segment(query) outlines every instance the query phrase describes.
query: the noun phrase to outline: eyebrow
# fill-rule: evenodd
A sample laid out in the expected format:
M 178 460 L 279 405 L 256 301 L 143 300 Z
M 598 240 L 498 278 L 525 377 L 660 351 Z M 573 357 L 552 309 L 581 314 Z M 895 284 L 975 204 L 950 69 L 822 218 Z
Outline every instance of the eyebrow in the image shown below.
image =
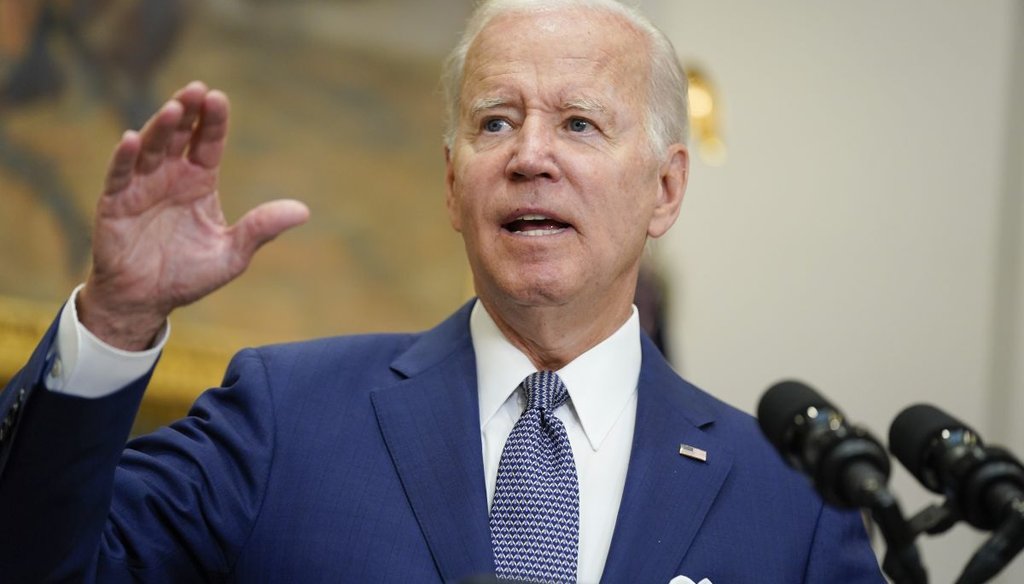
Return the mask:
M 595 99 L 584 97 L 565 100 L 561 106 L 561 111 L 572 110 L 587 112 L 595 112 L 602 113 L 607 111 L 607 107 L 600 101 Z M 502 97 L 485 97 L 475 100 L 472 104 L 469 110 L 470 116 L 475 116 L 484 111 L 500 108 L 506 106 L 510 103 L 509 99 Z
M 486 97 L 475 100 L 470 108 L 470 116 L 475 116 L 481 112 L 501 107 L 508 104 L 508 100 L 501 97 Z
M 603 103 L 594 99 L 583 97 L 566 100 L 562 105 L 562 110 L 577 110 L 587 112 L 605 112 L 607 109 Z

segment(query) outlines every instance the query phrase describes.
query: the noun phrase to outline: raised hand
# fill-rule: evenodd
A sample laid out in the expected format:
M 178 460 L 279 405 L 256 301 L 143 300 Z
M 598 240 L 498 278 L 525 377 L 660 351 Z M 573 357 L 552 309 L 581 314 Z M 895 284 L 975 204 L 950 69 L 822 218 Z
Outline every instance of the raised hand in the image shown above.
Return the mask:
M 291 200 L 272 201 L 254 208 L 233 225 L 227 225 L 221 209 L 217 189 L 219 166 L 227 134 L 229 106 L 226 95 L 194 81 L 176 93 L 147 123 L 140 132 L 127 131 L 113 152 L 103 193 L 97 206 L 92 245 L 93 267 L 77 302 L 80 321 L 94 334 L 111 345 L 128 350 L 140 350 L 149 346 L 172 310 L 200 299 L 244 272 L 257 248 L 287 229 L 306 222 L 310 213 L 304 204 Z

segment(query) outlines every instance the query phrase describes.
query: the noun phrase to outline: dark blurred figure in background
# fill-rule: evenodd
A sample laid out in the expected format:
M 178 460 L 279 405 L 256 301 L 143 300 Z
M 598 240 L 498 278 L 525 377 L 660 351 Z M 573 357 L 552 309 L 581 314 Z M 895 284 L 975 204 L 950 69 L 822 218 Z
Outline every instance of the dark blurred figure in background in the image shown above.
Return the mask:
M 73 192 L 63 179 L 55 161 L 29 145 L 15 142 L 6 134 L 4 120 L 41 100 L 59 98 L 73 81 L 80 81 L 87 99 L 112 108 L 124 126 L 138 129 L 158 106 L 153 85 L 154 74 L 167 59 L 180 36 L 186 16 L 185 1 L 178 0 L 0 0 L 0 168 L 28 184 L 32 192 L 54 216 L 64 237 L 68 269 L 73 275 L 80 272 L 88 257 L 89 223 L 75 205 Z
M 166 60 L 179 38 L 186 16 L 185 3 L 180 0 L 68 0 L 42 1 L 0 0 L 0 37 L 5 38 L 4 59 L 14 59 L 7 76 L 0 83 L 0 113 L 42 98 L 59 96 L 69 81 L 68 68 L 77 68 L 82 72 L 88 94 L 112 106 L 128 127 L 139 129 L 156 107 L 152 82 L 154 74 Z

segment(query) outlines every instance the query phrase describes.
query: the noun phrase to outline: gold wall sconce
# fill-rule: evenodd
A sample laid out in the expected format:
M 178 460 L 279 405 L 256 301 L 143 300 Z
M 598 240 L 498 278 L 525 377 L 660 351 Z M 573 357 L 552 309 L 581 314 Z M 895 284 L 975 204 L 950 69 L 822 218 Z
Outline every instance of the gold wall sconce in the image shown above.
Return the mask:
M 721 102 L 716 88 L 711 82 L 707 74 L 699 67 L 692 65 L 686 67 L 689 86 L 688 101 L 692 138 L 698 155 L 702 161 L 711 166 L 722 166 L 726 159 L 726 147 L 721 135 Z

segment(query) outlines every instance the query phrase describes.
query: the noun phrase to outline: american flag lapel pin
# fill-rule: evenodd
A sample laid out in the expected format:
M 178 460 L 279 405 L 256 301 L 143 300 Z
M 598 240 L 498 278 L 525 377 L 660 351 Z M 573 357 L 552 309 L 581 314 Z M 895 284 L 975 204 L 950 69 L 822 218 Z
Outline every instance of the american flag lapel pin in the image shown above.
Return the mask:
M 707 462 L 707 453 L 706 451 L 687 444 L 680 444 L 679 450 L 679 454 L 683 456 L 704 462 Z

